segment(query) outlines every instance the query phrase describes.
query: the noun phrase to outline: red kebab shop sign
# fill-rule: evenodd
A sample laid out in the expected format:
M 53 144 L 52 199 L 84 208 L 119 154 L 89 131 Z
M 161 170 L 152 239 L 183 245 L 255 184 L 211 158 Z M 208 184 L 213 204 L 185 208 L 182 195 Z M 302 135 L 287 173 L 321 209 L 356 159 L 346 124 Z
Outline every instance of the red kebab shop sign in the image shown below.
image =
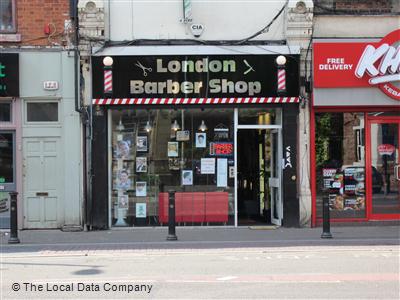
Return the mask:
M 377 87 L 382 90 L 385 94 L 394 99 L 400 101 L 400 29 L 392 32 L 387 35 L 379 42 L 370 43 L 364 42 L 335 43 L 325 42 L 317 42 L 313 44 L 314 54 L 314 87 L 319 88 L 360 87 Z

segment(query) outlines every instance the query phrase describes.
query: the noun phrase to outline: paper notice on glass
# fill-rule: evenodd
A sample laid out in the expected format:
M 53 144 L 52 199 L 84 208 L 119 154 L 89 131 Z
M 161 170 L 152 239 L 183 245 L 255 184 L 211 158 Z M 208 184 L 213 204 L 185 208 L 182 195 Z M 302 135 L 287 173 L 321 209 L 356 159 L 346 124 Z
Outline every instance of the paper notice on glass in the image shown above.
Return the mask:
M 227 187 L 227 183 L 228 171 L 227 172 L 228 163 L 227 165 L 228 162 L 226 158 L 220 158 L 218 159 L 217 160 L 217 187 Z
M 215 158 L 202 158 L 201 161 L 201 174 L 215 174 Z

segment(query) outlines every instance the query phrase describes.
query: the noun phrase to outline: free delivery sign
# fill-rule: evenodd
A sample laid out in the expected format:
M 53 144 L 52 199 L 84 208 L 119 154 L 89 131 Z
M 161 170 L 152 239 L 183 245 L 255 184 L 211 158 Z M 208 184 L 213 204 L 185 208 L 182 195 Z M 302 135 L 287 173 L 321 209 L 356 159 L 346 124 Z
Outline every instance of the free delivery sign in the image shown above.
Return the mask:
M 313 44 L 314 56 L 314 87 L 319 88 L 336 88 L 359 87 L 378 87 L 385 94 L 393 99 L 400 101 L 400 47 L 398 44 L 400 41 L 400 29 L 390 33 L 380 41 L 371 43 L 367 42 L 334 43 L 316 42 Z

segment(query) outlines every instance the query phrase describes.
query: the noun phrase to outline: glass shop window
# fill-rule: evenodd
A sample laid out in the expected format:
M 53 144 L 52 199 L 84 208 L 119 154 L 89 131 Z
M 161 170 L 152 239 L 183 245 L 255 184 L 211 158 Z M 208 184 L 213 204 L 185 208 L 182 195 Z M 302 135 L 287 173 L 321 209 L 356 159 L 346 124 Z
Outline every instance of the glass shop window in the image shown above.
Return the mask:
M 157 109 L 126 109 L 112 111 L 112 195 L 111 213 L 113 226 L 147 226 L 168 225 L 168 190 L 175 190 L 176 212 L 176 220 L 179 225 L 232 225 L 234 221 L 234 155 L 233 109 L 181 109 L 175 110 Z
M 281 109 L 277 108 L 276 109 L 254 108 L 245 108 L 239 110 L 238 117 L 238 121 L 239 125 L 255 125 L 253 124 L 262 125 L 281 125 Z
M 12 120 L 12 106 L 11 102 L 0 102 L 0 122 L 11 122 Z
M 0 132 L 0 185 L 5 184 L 9 184 L 14 183 L 14 140 L 13 133 L 7 132 Z
M 315 118 L 315 145 L 317 200 L 317 217 L 322 219 L 322 202 L 324 197 L 328 197 L 331 214 L 331 218 L 341 219 L 346 218 L 363 218 L 366 216 L 365 207 L 365 148 L 364 117 L 364 113 L 316 113 Z
M 16 31 L 15 12 L 15 0 L 0 0 L 0 33 L 16 32 L 14 31 Z
M 58 102 L 29 102 L 26 104 L 27 118 L 27 122 L 58 122 Z

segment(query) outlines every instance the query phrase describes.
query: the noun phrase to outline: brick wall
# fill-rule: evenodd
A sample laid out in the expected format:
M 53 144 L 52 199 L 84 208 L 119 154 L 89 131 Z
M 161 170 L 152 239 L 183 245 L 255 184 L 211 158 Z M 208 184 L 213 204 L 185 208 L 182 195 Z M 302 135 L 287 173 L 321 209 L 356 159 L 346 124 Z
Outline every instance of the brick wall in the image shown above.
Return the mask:
M 17 33 L 21 35 L 21 41 L 18 45 L 52 46 L 52 45 L 65 43 L 64 25 L 64 21 L 69 19 L 69 0 L 16 0 Z M 50 34 L 44 34 L 44 28 L 48 24 L 50 29 Z
M 399 9 L 398 0 L 318 0 L 314 2 L 314 13 L 321 15 L 326 14 L 360 14 L 367 15 L 374 14 L 372 15 L 383 14 L 399 14 Z

